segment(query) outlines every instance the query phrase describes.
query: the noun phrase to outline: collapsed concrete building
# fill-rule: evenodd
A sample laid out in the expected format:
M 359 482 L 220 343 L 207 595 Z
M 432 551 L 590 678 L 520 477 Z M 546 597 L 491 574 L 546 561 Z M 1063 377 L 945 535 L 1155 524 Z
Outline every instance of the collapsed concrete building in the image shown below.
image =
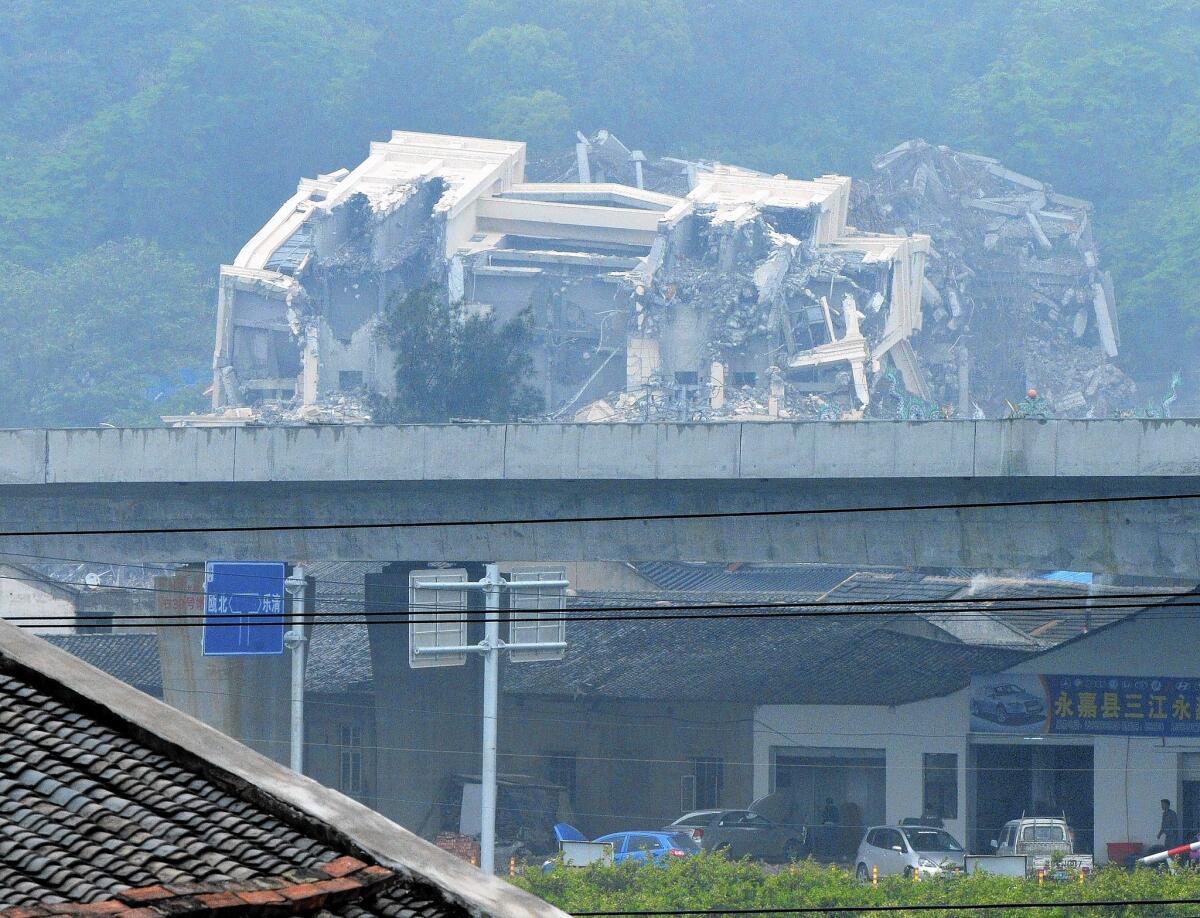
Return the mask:
M 172 419 L 186 424 L 369 421 L 364 405 L 370 394 L 393 395 L 397 360 L 376 334 L 389 301 L 417 287 L 434 282 L 449 300 L 507 321 L 529 310 L 536 336 L 534 371 L 550 419 L 582 421 L 896 417 L 944 416 L 975 402 L 981 373 L 959 368 L 963 334 L 982 334 L 986 282 L 974 261 L 975 249 L 1007 251 L 1024 243 L 995 221 L 1017 205 L 984 206 L 980 239 L 961 233 L 950 248 L 925 233 L 925 197 L 939 203 L 949 183 L 929 164 L 902 171 L 906 150 L 885 157 L 881 181 L 853 197 L 851 178 L 829 174 L 806 182 L 721 164 L 645 157 L 606 132 L 580 140 L 571 161 L 537 165 L 548 181 L 527 181 L 524 143 L 396 131 L 357 167 L 302 181 L 295 194 L 221 271 L 211 415 Z M 1071 279 L 1047 291 L 1061 316 L 1088 287 L 1075 276 L 1096 269 L 1085 204 L 1044 192 L 1044 200 L 1024 202 L 1020 221 L 1052 248 L 1072 245 L 1079 258 L 1049 254 L 1042 258 Z M 1066 324 L 1075 341 L 1096 333 L 1113 353 L 1117 332 L 1106 292 L 1106 325 L 1094 293 L 1096 321 L 1080 332 L 1074 316 Z M 1084 402 L 1064 397 L 1063 410 L 1087 410 L 1089 397 L 1110 382 L 1080 381 Z M 1031 380 L 1026 376 L 983 400 L 993 412 L 1000 395 L 1018 399 Z M 849 219 L 855 202 L 870 231 L 856 228 Z M 935 327 L 923 334 L 927 312 Z
M 997 160 L 912 140 L 875 159 L 873 181 L 858 184 L 851 212 L 857 224 L 868 228 L 928 232 L 934 241 L 923 284 L 926 321 L 917 345 L 933 400 L 956 405 L 962 414 L 981 405 L 993 418 L 1028 388 L 1035 388 L 1058 416 L 1108 416 L 1131 405 L 1136 394 L 1133 382 L 1111 361 L 1118 353 L 1120 336 L 1111 274 L 1101 269 L 1089 202 L 1062 194 L 1046 183 L 1010 170 Z

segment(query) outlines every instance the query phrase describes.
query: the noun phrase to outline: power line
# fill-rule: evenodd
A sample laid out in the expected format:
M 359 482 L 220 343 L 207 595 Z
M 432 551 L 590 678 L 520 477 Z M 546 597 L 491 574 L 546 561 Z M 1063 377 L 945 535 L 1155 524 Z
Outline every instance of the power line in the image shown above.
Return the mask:
M 386 610 L 319 611 L 271 616 L 262 614 L 207 616 L 201 613 L 158 613 L 150 615 L 53 615 L 10 618 L 11 623 L 26 629 L 73 626 L 88 629 L 87 621 L 99 622 L 95 627 L 124 630 L 153 628 L 234 627 L 306 624 L 325 626 L 349 626 L 435 624 L 445 622 L 448 616 L 468 615 L 471 622 L 489 621 L 483 610 L 432 610 L 400 607 Z M 912 609 L 841 608 L 841 603 L 830 603 L 831 609 L 797 609 L 775 603 L 757 611 L 754 604 L 671 606 L 676 611 L 722 609 L 718 612 L 699 611 L 692 614 L 675 614 L 662 611 L 665 606 L 578 607 L 582 613 L 600 611 L 614 614 L 577 614 L 573 612 L 513 610 L 533 613 L 528 615 L 509 614 L 498 619 L 501 623 L 666 622 L 733 620 L 780 620 L 804 618 L 884 618 L 939 613 L 931 601 Z M 1101 605 L 1002 606 L 953 612 L 956 621 L 994 621 L 998 615 L 1041 622 L 1045 615 L 1063 612 L 1083 612 L 1095 615 L 1108 611 L 1130 614 L 1139 609 L 1148 614 L 1200 608 L 1200 594 L 1181 594 L 1197 597 L 1197 601 L 1116 603 Z M 439 616 L 428 618 L 412 617 L 409 613 Z M 1191 612 L 1173 618 L 1192 617 L 1197 613 Z
M 642 514 L 476 519 L 424 520 L 292 524 L 288 523 L 247 525 L 109 528 L 48 530 L 0 530 L 0 537 L 38 537 L 160 535 L 235 532 L 263 532 L 450 528 L 496 526 L 676 521 L 716 519 L 760 518 L 981 509 L 998 509 L 1049 506 L 1113 504 L 1199 499 L 1200 493 L 1166 495 L 1059 498 L 854 507 L 683 512 Z
M 1198 603 L 1172 601 L 1200 595 L 1195 592 L 1173 590 L 1100 593 L 1080 604 L 1081 597 L 1045 594 L 1022 596 L 974 596 L 913 599 L 738 601 L 706 603 L 683 603 L 653 599 L 658 593 L 647 593 L 648 603 L 635 605 L 578 605 L 558 616 L 567 621 L 710 618 L 760 617 L 746 615 L 749 610 L 780 610 L 761 617 L 797 617 L 803 609 L 808 616 L 888 615 L 908 611 L 924 612 L 944 608 L 968 607 L 957 613 L 961 618 L 973 613 L 986 618 L 1000 612 L 1012 615 L 1078 611 L 1091 612 L 1163 607 L 1188 608 Z M 318 616 L 335 619 L 357 616 L 374 619 L 380 616 L 415 613 L 434 614 L 477 614 L 482 610 L 448 610 L 389 606 L 373 610 L 353 599 L 326 598 L 325 603 L 356 605 L 355 610 L 315 610 L 296 615 L 282 614 L 283 622 L 312 621 Z M 120 619 L 145 622 L 164 622 L 206 618 L 204 613 L 158 612 L 150 614 L 119 615 Z M 59 616 L 28 616 L 22 620 L 46 622 L 110 621 L 111 614 Z M 109 589 L 148 593 L 204 597 L 201 591 L 118 585 Z M 600 616 L 593 613 L 640 613 L 668 609 L 683 611 L 725 610 L 731 614 L 718 616 L 661 614 Z M 551 609 L 526 618 L 510 615 L 509 621 L 556 621 Z M 0 579 L 39 584 L 38 579 L 0 574 Z M 510 595 L 534 597 L 540 595 L 534 591 L 513 591 Z M 1005 603 L 1045 603 L 1041 605 L 1017 606 L 997 605 Z M 259 617 L 260 624 L 276 624 L 278 620 Z M 52 581 L 72 585 L 87 585 L 76 581 Z M 1137 600 L 1133 602 L 1113 602 L 1122 599 Z M 533 611 L 515 608 L 512 612 Z M 316 623 L 336 624 L 333 620 Z
M 765 607 L 776 605 L 783 607 L 806 607 L 822 605 L 859 606 L 889 606 L 935 604 L 956 604 L 963 605 L 999 602 L 1076 601 L 1082 597 L 1057 593 L 1030 594 L 1023 596 L 951 596 L 936 598 L 847 600 L 835 601 L 824 598 L 815 599 L 777 600 L 759 603 L 749 602 L 731 602 L 708 604 L 678 604 L 666 599 L 653 598 L 671 595 L 673 591 L 644 591 L 651 605 L 669 605 L 680 608 L 706 608 L 710 606 L 728 608 Z M 1116 599 L 1149 599 L 1193 595 L 1189 590 L 1142 590 L 1123 592 L 1115 591 L 1095 593 L 1089 601 L 1094 602 Z M 134 585 L 114 585 L 104 588 L 110 590 L 203 597 L 206 591 Z M 31 583 L 49 582 L 74 586 L 92 586 L 85 581 L 0 575 L 0 579 Z M 535 590 L 507 589 L 506 593 L 511 596 L 538 597 L 541 593 Z M 331 603 L 357 603 L 357 599 L 326 597 L 321 601 Z M 415 570 L 416 574 L 435 575 L 440 569 L 431 568 Z M 358 582 L 328 581 L 317 582 L 360 587 Z M 708 591 L 679 591 L 721 594 L 721 591 Z M 588 591 L 585 596 L 592 592 L 603 595 L 608 591 Z M 777 593 L 782 591 L 742 591 Z M 403 584 L 396 584 L 397 588 L 404 589 Z

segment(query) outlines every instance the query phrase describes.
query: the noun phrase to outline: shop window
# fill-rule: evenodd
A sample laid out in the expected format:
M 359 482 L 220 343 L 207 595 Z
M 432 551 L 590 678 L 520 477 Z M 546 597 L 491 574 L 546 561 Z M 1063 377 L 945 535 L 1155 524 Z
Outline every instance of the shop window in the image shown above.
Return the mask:
M 926 753 L 924 757 L 923 768 L 924 782 L 924 807 L 922 815 L 939 817 L 943 819 L 957 819 L 958 803 L 958 755 L 951 753 Z
M 339 726 L 339 782 L 338 789 L 349 796 L 360 796 L 363 791 L 363 730 L 360 725 L 344 724 Z
M 577 774 L 577 757 L 575 753 L 559 752 L 551 752 L 544 755 L 545 776 L 548 781 L 565 789 L 570 803 L 574 806 L 576 802 Z
M 715 757 L 697 757 L 692 760 L 695 792 L 694 808 L 707 809 L 719 807 L 722 795 L 724 778 L 723 759 Z

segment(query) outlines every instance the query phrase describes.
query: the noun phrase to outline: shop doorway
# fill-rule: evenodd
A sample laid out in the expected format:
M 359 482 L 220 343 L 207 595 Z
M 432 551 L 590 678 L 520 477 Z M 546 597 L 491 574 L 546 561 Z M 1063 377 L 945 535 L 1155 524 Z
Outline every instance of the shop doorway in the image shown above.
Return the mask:
M 772 756 L 772 790 L 776 798 L 787 800 L 790 820 L 813 828 L 813 854 L 822 860 L 845 860 L 853 858 L 866 826 L 885 823 L 886 775 L 884 750 L 817 747 L 775 747 Z M 830 817 L 836 810 L 836 821 L 830 826 Z
M 1181 780 L 1179 805 L 1177 809 L 1185 840 L 1194 841 L 1200 833 L 1200 753 L 1182 753 L 1180 757 L 1180 776 Z
M 1076 852 L 1094 854 L 1094 754 L 1091 745 L 1024 744 L 974 744 L 971 748 L 971 780 L 975 789 L 969 846 L 975 853 L 989 853 L 989 843 L 1007 821 L 1025 815 L 1065 815 L 1076 834 Z

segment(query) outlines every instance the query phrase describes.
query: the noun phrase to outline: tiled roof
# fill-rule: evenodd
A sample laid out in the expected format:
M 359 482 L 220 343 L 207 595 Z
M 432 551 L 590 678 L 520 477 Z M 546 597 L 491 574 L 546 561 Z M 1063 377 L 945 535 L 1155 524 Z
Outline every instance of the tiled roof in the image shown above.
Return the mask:
M 669 590 L 729 592 L 765 592 L 820 595 L 835 587 L 858 569 L 854 567 L 812 564 L 788 564 L 780 565 L 758 564 L 729 565 L 720 563 L 647 561 L 634 563 L 633 568 L 643 577 L 661 589 Z
M 113 899 L 127 890 L 166 884 L 221 884 L 250 891 L 251 881 L 281 878 L 300 869 L 308 883 L 330 878 L 313 872 L 338 857 L 340 852 L 295 829 L 259 807 L 224 790 L 204 775 L 185 769 L 131 737 L 75 709 L 18 675 L 0 675 L 0 838 L 0 906 L 51 906 L 63 903 L 95 903 Z M 395 902 L 386 899 L 378 905 L 384 915 L 411 898 L 401 889 Z M 443 908 L 429 914 L 447 914 Z
M 565 660 L 505 667 L 505 690 L 540 695 L 635 699 L 710 699 L 757 703 L 896 704 L 949 693 L 967 684 L 972 674 L 1000 670 L 1030 656 L 1024 649 L 968 645 L 954 640 L 919 617 L 871 607 L 859 614 L 830 617 L 771 615 L 753 618 L 686 618 L 691 612 L 652 604 L 641 598 L 648 612 L 678 616 L 678 622 L 646 621 L 642 612 L 614 613 L 619 620 L 569 622 Z M 619 594 L 593 594 L 577 598 L 573 605 L 616 606 L 626 604 Z
M 380 572 L 386 565 L 378 563 L 346 561 L 336 562 L 318 562 L 305 565 L 306 575 L 316 578 L 317 609 L 346 611 L 361 609 L 364 601 L 364 579 L 367 574 Z
M 115 632 L 111 633 L 45 635 L 47 641 L 111 675 L 156 697 L 162 697 L 163 685 L 158 636 L 147 633 Z M 372 679 L 371 661 L 367 628 L 360 624 L 333 624 L 314 626 L 305 680 L 306 691 L 319 694 L 341 694 L 369 689 Z
M 981 605 L 990 615 L 1034 639 L 1041 648 L 1049 648 L 1141 612 L 1145 608 L 1132 599 L 1110 599 L 1106 603 L 1124 608 L 1105 608 L 1105 592 L 1138 593 L 1165 589 L 1160 585 L 1153 587 L 1124 586 L 1116 587 L 1095 587 L 1071 581 L 1056 581 L 1040 578 L 1034 581 L 997 578 L 985 581 L 975 589 L 978 594 L 998 601 Z M 1045 602 L 1010 602 L 1014 599 L 1027 599 L 1031 596 L 1041 597 Z M 1157 602 L 1157 597 L 1149 596 L 1146 600 L 1147 605 Z M 1066 605 L 1071 608 L 1053 608 Z
M 223 735 L 8 624 L 0 622 L 0 918 L 29 918 L 61 912 L 86 912 L 126 918 L 290 916 L 308 913 L 326 918 L 392 918 L 516 914 L 562 918 L 561 912 L 495 878 L 487 877 L 358 804 L 263 757 Z
M 315 624 L 312 633 L 305 677 L 305 691 L 323 694 L 340 694 L 371 689 L 373 677 L 368 630 L 365 624 Z
M 162 675 L 157 634 L 120 632 L 116 633 L 46 635 L 44 639 L 122 681 L 157 697 L 162 695 Z
M 854 573 L 824 595 L 823 599 L 828 602 L 866 603 L 873 602 L 906 602 L 905 609 L 917 609 L 921 602 L 935 602 L 952 597 L 964 590 L 970 584 L 961 580 L 928 575 L 914 572 L 890 572 L 860 571 Z

